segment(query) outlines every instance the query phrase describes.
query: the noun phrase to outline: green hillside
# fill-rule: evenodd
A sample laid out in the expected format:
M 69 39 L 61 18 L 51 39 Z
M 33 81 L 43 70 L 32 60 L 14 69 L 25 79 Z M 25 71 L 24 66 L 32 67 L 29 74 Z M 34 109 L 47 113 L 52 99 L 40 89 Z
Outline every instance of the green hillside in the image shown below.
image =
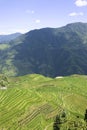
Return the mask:
M 67 77 L 48 78 L 41 75 L 31 74 L 33 75 L 27 75 L 19 77 L 13 78 L 0 77 L 0 125 L 0 130 L 53 130 L 53 126 L 55 119 L 56 115 L 62 115 L 63 111 L 67 112 L 66 113 L 66 119 L 61 118 L 61 125 L 60 123 L 61 130 L 69 130 L 69 129 L 69 127 L 73 129 L 70 129 L 71 130 L 81 130 L 86 124 L 84 120 L 84 114 L 87 107 L 87 76 L 74 75 Z M 74 123 L 78 123 L 79 122 L 80 122 L 77 129 L 77 127 L 74 128 Z M 3 81 L 5 85 L 1 85 L 1 81 Z M 1 88 L 6 87 L 6 90 Z M 79 116 L 79 119 L 76 118 Z
M 2 73 L 11 76 L 19 76 L 27 74 L 34 74 L 32 73 L 41 74 L 50 77 L 54 77 L 62 75 L 64 76 L 74 74 L 87 74 L 87 23 L 71 23 L 73 24 L 69 24 L 63 27 L 57 28 L 46 28 L 33 30 L 23 34 L 14 40 L 13 40 L 8 43 L 6 43 L 0 44 L 0 73 Z
M 0 35 L 0 43 L 4 43 L 5 42 L 6 43 L 20 36 L 21 35 L 23 34 L 19 33 L 14 33 L 12 34 L 4 35 Z

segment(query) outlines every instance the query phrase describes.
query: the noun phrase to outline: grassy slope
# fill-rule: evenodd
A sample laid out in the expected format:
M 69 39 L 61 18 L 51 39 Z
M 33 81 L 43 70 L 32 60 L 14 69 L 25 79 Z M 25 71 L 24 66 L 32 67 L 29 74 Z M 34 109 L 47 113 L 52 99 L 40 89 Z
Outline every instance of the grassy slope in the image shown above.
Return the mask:
M 59 79 L 53 79 L 44 77 L 40 75 L 28 75 L 24 76 L 15 78 L 10 78 L 9 80 L 10 84 L 7 90 L 0 90 L 0 130 L 4 129 L 5 130 L 51 130 L 53 129 L 53 125 L 54 119 L 57 114 L 61 113 L 64 108 L 67 112 L 68 120 L 73 120 L 77 114 L 78 115 L 79 115 L 81 120 L 83 120 L 84 116 L 85 109 L 87 108 L 87 77 L 85 76 L 80 76 L 76 75 Z

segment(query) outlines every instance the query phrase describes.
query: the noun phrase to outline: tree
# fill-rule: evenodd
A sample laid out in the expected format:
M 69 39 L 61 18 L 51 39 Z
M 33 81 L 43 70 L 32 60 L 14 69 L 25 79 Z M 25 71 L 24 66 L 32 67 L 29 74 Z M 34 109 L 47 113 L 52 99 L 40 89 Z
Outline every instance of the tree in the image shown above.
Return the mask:
M 5 84 L 3 80 L 1 80 L 0 83 L 1 87 L 5 87 Z
M 53 125 L 53 130 L 60 130 L 60 125 L 61 123 L 60 116 L 57 115 Z
M 84 120 L 87 122 L 87 110 L 86 108 Z
M 66 118 L 66 113 L 64 109 L 61 116 L 62 118 Z
M 53 130 L 60 130 L 60 128 L 56 122 L 54 122 L 53 126 Z
M 2 75 L 0 75 L 0 87 L 4 87 L 3 88 L 8 86 L 9 84 L 8 78 L 6 76 Z

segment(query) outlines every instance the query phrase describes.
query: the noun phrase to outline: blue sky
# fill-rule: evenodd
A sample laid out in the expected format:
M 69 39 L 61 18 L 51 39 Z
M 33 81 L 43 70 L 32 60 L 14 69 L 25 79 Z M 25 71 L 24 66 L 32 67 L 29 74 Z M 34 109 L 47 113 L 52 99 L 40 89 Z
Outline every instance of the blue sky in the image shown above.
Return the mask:
M 69 23 L 78 22 L 86 22 L 87 24 L 87 0 L 0 0 L 0 34 L 7 34 L 11 33 L 20 32 L 24 33 L 34 29 L 48 27 L 60 27 L 65 25 Z

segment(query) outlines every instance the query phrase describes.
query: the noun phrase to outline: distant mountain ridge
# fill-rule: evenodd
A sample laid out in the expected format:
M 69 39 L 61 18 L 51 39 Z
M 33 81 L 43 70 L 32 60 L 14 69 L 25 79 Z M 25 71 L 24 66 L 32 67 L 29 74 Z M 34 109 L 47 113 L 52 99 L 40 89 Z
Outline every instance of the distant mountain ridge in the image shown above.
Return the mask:
M 14 33 L 12 34 L 4 35 L 0 35 L 0 43 L 3 42 L 7 42 L 16 38 L 22 34 L 20 33 Z
M 8 44 L 9 46 L 0 51 L 0 72 L 5 74 L 14 76 L 21 75 L 29 74 L 33 73 L 42 74 L 46 76 L 49 76 L 54 77 L 63 75 L 80 74 L 87 74 L 87 23 L 83 23 L 77 22 L 79 23 L 72 23 L 67 25 L 63 27 L 57 28 L 48 28 L 38 29 L 30 31 L 29 32 L 22 35 L 14 40 L 10 41 Z

